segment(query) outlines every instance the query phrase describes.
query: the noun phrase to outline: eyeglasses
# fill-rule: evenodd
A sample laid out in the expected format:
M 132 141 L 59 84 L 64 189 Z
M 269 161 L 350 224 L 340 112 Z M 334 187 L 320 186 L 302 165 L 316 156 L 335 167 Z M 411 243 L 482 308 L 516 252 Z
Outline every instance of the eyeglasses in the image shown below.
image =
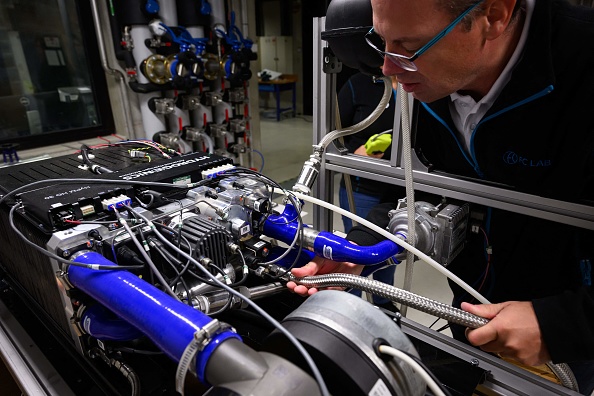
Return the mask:
M 445 36 L 451 31 L 452 31 L 457 24 L 478 5 L 484 1 L 480 0 L 468 8 L 426 44 L 412 55 L 411 57 L 406 57 L 406 56 L 381 50 L 372 40 L 377 40 L 381 38 L 374 32 L 374 28 L 371 28 L 365 36 L 366 43 L 377 51 L 382 57 L 387 57 L 397 66 L 408 71 L 417 71 L 418 69 L 414 62 L 416 59 Z

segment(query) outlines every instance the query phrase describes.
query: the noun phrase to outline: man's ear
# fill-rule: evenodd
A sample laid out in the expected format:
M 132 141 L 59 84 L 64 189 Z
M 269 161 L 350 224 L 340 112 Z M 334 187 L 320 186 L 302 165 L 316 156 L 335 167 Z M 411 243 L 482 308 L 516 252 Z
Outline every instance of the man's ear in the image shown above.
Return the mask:
M 486 27 L 486 40 L 492 40 L 502 35 L 509 26 L 512 18 L 514 8 L 518 0 L 486 0 L 485 2 L 483 14 L 487 24 Z

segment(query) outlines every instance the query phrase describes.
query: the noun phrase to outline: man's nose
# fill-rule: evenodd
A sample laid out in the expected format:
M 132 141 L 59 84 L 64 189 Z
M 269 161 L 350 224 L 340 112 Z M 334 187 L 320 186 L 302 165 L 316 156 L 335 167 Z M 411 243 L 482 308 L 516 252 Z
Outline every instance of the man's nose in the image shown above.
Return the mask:
M 385 56 L 384 58 L 384 62 L 382 67 L 382 71 L 385 76 L 394 76 L 402 73 L 406 71 L 406 70 L 401 67 L 394 62 L 388 57 L 390 56 Z

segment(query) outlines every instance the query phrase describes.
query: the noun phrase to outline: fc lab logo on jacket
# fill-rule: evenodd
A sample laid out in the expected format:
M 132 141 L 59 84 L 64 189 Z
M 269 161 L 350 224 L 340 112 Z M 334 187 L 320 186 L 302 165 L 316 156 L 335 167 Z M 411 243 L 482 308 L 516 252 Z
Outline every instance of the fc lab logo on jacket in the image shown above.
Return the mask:
M 509 165 L 518 165 L 530 167 L 548 167 L 552 165 L 552 161 L 548 159 L 542 159 L 536 160 L 523 157 L 519 155 L 512 151 L 509 151 L 504 154 L 503 159 L 504 162 Z

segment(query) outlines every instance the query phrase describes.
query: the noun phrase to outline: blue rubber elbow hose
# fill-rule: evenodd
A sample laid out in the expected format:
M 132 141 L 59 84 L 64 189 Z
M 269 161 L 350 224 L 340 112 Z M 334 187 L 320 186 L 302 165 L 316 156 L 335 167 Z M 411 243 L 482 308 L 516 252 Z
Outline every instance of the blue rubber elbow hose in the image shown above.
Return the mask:
M 210 317 L 175 299 L 131 273 L 123 270 L 102 271 L 76 266 L 68 266 L 68 279 L 72 285 L 81 290 L 144 334 L 155 343 L 157 347 L 173 360 L 179 362 L 187 346 L 192 342 L 194 335 L 212 321 Z M 242 340 L 239 335 L 229 330 L 224 330 L 212 336 L 211 340 L 196 356 L 196 375 L 201 382 L 206 383 L 205 370 L 208 362 L 217 347 L 226 340 L 233 339 Z M 96 252 L 84 252 L 72 261 L 83 264 L 116 265 Z
M 371 246 L 363 246 L 352 244 L 346 239 L 328 232 L 320 232 L 304 226 L 303 230 L 304 234 L 303 248 L 313 251 L 317 255 L 335 261 L 344 261 L 362 265 L 375 265 L 383 262 L 402 252 L 405 249 L 390 240 L 383 241 Z M 263 230 L 264 234 L 268 236 L 289 244 L 294 240 L 295 236 L 299 229 L 299 224 L 296 220 L 296 214 L 292 205 L 287 205 L 284 212 L 279 215 L 272 215 L 268 217 L 264 223 Z
M 99 340 L 122 341 L 129 341 L 142 337 L 144 334 L 127 322 L 118 317 L 112 313 L 103 306 L 99 304 L 94 304 L 86 308 L 80 316 L 80 323 L 81 327 L 86 333 Z

